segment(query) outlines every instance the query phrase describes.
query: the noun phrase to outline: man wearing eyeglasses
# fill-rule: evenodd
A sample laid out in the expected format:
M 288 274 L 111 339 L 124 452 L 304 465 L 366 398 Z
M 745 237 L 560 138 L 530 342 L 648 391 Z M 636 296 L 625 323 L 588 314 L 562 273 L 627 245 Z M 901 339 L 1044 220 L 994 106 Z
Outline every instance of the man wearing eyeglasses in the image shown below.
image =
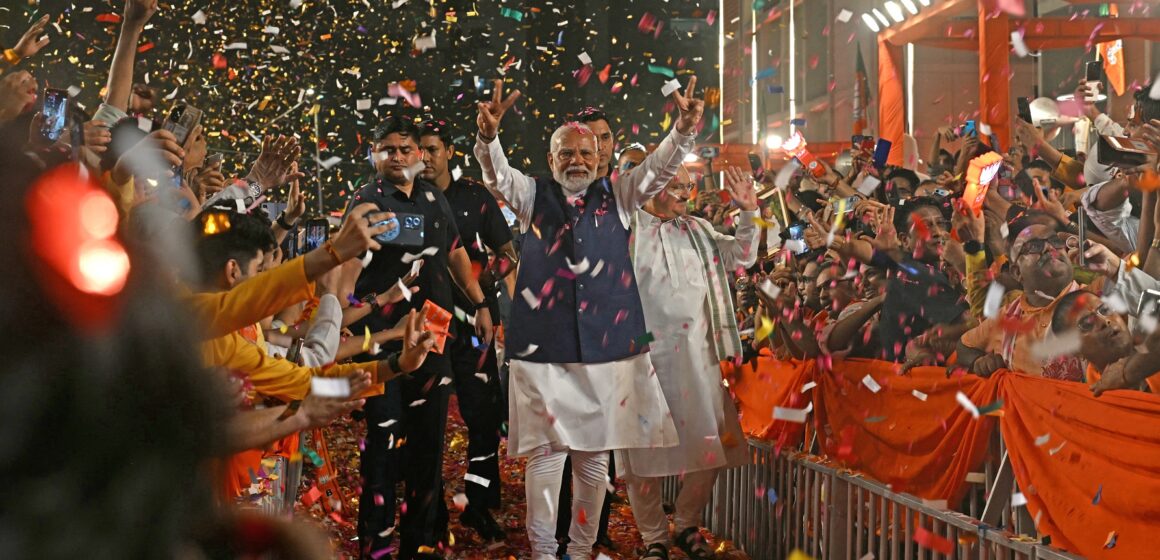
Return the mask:
M 977 375 L 988 377 L 997 370 L 1007 368 L 1024 373 L 1058 379 L 1077 381 L 1083 380 L 1083 369 L 1079 360 L 1068 354 L 1067 344 L 1044 345 L 1043 341 L 1049 330 L 1055 306 L 1061 296 L 1079 289 L 1065 240 L 1061 239 L 1053 227 L 1045 225 L 1031 225 L 1018 233 L 1011 245 L 1009 255 L 1012 273 L 1022 286 L 1022 295 L 975 328 L 963 334 L 958 346 L 958 365 Z M 1056 348 L 1054 357 L 1049 346 Z
M 644 559 L 667 560 L 671 539 L 659 491 L 664 476 L 681 475 L 682 483 L 675 510 L 676 543 L 690 559 L 713 558 L 713 551 L 700 534 L 701 520 L 719 469 L 746 463 L 744 439 L 733 402 L 721 384 L 720 362 L 741 357 L 742 349 L 729 289 L 731 275 L 756 263 L 759 239 L 757 199 L 752 176 L 735 167 L 725 170 L 725 188 L 740 213 L 735 237 L 718 233 L 708 221 L 687 214 L 688 203 L 697 185 L 683 165 L 668 186 L 636 213 L 634 232 L 634 268 L 639 282 L 646 322 L 654 339 L 651 352 L 657 376 L 677 428 L 680 445 L 668 448 L 618 450 L 616 459 L 626 479 L 634 517 L 647 549 Z

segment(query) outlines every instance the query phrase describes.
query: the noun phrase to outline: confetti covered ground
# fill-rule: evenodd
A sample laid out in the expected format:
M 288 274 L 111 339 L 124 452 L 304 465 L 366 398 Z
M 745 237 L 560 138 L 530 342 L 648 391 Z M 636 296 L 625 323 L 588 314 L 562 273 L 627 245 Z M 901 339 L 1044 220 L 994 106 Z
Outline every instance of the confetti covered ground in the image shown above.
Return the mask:
M 501 467 L 504 508 L 495 517 L 507 532 L 507 542 L 498 544 L 482 542 L 472 531 L 461 526 L 454 510 L 451 515 L 451 531 L 455 542 L 449 557 L 468 559 L 519 558 L 528 556 L 529 549 L 524 520 L 526 508 L 523 489 L 523 460 L 508 457 L 501 442 Z M 297 505 L 299 518 L 311 518 L 325 526 L 343 558 L 357 558 L 355 521 L 357 517 L 357 489 L 359 485 L 358 443 L 365 435 L 365 423 L 353 421 L 347 416 L 326 429 L 328 444 L 346 499 L 342 524 L 324 514 L 318 505 L 308 510 L 300 501 Z M 452 396 L 450 403 L 444 466 L 445 498 L 451 508 L 453 495 L 463 491 L 463 477 L 466 471 L 467 430 L 459 414 L 456 398 Z M 600 548 L 601 552 L 616 560 L 637 558 L 636 550 L 642 545 L 627 503 L 613 505 L 609 528 L 609 536 L 616 544 L 616 550 Z M 308 469 L 304 476 L 302 492 L 316 483 L 313 471 Z M 625 490 L 622 481 L 617 488 L 618 496 L 625 497 Z

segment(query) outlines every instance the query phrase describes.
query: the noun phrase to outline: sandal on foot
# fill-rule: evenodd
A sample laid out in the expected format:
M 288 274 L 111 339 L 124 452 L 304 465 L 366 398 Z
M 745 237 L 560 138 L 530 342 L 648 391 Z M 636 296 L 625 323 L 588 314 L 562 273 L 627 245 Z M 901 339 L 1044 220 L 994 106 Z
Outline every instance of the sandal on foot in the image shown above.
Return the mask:
M 699 528 L 695 527 L 690 527 L 680 531 L 676 537 L 676 545 L 692 560 L 708 560 L 715 557 L 714 552 L 700 532 Z
M 640 560 L 669 560 L 668 547 L 665 543 L 651 543 L 647 548 L 644 555 L 640 557 Z

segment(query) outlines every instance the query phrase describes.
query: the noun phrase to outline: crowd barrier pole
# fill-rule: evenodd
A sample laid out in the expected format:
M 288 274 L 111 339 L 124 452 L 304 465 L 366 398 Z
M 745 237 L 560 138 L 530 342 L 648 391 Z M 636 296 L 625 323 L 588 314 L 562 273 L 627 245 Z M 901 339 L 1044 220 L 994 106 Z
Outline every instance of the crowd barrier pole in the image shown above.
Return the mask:
M 997 529 L 965 514 L 935 507 L 915 496 L 893 492 L 882 483 L 825 464 L 825 459 L 803 453 L 782 450 L 780 454 L 767 443 L 749 439 L 750 464 L 721 471 L 705 515 L 707 528 L 720 539 L 727 539 L 755 560 L 783 560 L 797 549 L 818 560 L 864 560 L 872 557 L 878 560 L 1078 560 L 1078 556 L 1046 547 L 1028 538 Z M 674 501 L 679 484 L 677 477 L 669 477 L 662 488 L 666 501 Z M 1010 511 L 1010 503 L 995 502 L 987 507 Z M 986 481 L 992 485 L 999 476 L 990 476 L 991 466 Z M 1008 512 L 1001 519 L 1013 519 Z

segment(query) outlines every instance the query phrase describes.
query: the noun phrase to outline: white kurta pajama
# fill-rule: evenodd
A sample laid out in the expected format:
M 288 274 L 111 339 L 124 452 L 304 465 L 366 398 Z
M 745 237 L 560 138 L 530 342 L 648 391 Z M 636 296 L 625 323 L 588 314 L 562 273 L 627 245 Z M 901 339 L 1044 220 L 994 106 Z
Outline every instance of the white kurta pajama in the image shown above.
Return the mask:
M 659 494 L 660 476 L 686 475 L 675 518 L 678 530 L 698 525 L 718 468 L 746 464 L 747 454 L 737 412 L 722 382 L 717 346 L 723 336 L 737 336 L 727 332 L 713 332 L 710 304 L 710 276 L 718 264 L 704 261 L 694 245 L 689 231 L 691 216 L 666 221 L 639 210 L 634 235 L 634 265 L 647 326 L 652 334 L 651 358 L 680 438 L 680 445 L 670 448 L 632 449 L 617 451 L 617 470 L 628 479 L 634 515 L 646 544 L 668 541 L 668 526 L 661 507 Z M 741 212 L 736 237 L 723 235 L 708 227 L 703 228 L 715 241 L 727 275 L 739 267 L 749 267 L 756 261 L 760 231 L 754 223 L 757 212 Z M 731 318 L 731 305 L 725 309 Z
M 608 469 L 608 451 L 616 449 L 667 447 L 678 445 L 677 433 L 647 352 L 616 361 L 595 364 L 531 362 L 519 359 L 522 348 L 510 348 L 511 359 L 509 385 L 509 454 L 529 457 L 525 474 L 525 487 L 528 506 L 527 527 L 535 559 L 554 559 L 556 514 L 565 455 L 572 456 L 574 493 L 571 540 L 567 553 L 575 560 L 590 557 L 605 492 L 604 477 Z M 627 228 L 634 212 L 666 186 L 695 144 L 695 135 L 682 135 L 674 128 L 641 165 L 620 176 L 612 185 L 619 215 L 607 219 L 620 219 Z M 516 213 L 522 232 L 529 232 L 538 189 L 534 179 L 509 166 L 498 139 L 486 144 L 477 139 L 474 152 L 482 167 L 484 184 Z M 598 274 L 600 263 L 588 263 L 589 269 L 576 275 Z

